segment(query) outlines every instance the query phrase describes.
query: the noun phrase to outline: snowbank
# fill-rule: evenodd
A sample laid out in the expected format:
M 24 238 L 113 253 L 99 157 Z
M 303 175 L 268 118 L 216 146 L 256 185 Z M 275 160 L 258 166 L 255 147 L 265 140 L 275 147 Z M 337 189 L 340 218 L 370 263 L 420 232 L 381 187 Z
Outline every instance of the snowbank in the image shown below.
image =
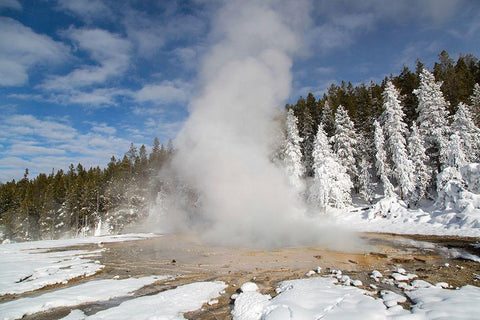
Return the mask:
M 42 295 L 24 298 L 0 304 L 0 312 L 2 319 L 17 319 L 27 315 L 59 307 L 68 307 L 90 302 L 105 301 L 113 298 L 132 295 L 134 291 L 157 281 L 168 278 L 168 276 L 151 276 L 140 278 L 131 278 L 123 280 L 97 280 L 43 294 Z
M 127 319 L 134 319 L 138 320 L 147 319 L 184 319 L 183 313 L 196 310 L 202 307 L 203 304 L 219 296 L 221 291 L 228 287 L 222 282 L 217 281 L 215 282 L 198 282 L 185 285 L 150 296 L 146 296 L 126 301 L 117 306 L 97 313 L 85 319 L 114 319 L 118 320 Z

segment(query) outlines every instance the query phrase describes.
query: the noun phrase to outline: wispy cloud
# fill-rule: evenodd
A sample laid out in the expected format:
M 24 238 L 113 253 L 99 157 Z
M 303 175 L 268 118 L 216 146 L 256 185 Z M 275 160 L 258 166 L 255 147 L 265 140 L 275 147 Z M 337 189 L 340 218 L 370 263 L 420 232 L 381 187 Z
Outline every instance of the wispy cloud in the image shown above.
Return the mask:
M 111 9 L 101 0 L 58 0 L 58 8 L 65 11 L 75 15 L 81 18 L 85 21 L 89 23 L 97 19 L 101 18 L 103 19 L 112 17 L 113 13 Z
M 14 19 L 4 17 L 0 17 L 0 86 L 16 86 L 26 84 L 29 79 L 28 72 L 31 68 L 38 65 L 53 64 L 64 62 L 69 55 L 69 48 L 65 45 L 59 42 L 53 40 L 48 36 L 39 34 Z
M 151 84 L 147 84 L 134 94 L 134 98 L 137 102 L 142 103 L 148 102 L 157 105 L 162 104 L 179 103 L 183 103 L 187 102 L 190 96 L 192 87 L 189 83 L 179 80 L 174 81 L 165 81 L 158 83 Z
M 2 0 L 0 3 L 0 10 L 7 9 L 18 10 L 18 11 L 22 10 L 22 6 L 18 0 Z
M 60 91 L 89 86 L 95 84 L 102 84 L 115 77 L 124 74 L 129 67 L 131 45 L 129 41 L 114 33 L 100 29 L 70 28 L 62 33 L 63 35 L 71 40 L 78 46 L 78 50 L 82 50 L 86 52 L 95 63 L 86 65 L 81 65 L 67 75 L 61 76 L 53 76 L 46 80 L 41 86 L 42 89 L 53 91 L 57 90 Z
M 23 115 L 16 114 L 0 117 L 0 143 L 3 147 L 0 156 L 0 180 L 12 179 L 11 173 L 15 173 L 14 177 L 18 177 L 21 172 L 20 168 L 29 168 L 32 173 L 49 172 L 53 169 L 66 169 L 70 163 L 81 163 L 88 167 L 91 166 L 104 165 L 112 155 L 122 155 L 128 147 L 130 141 L 116 135 L 117 129 L 104 123 L 92 122 L 90 130 L 85 133 L 80 132 L 62 118 L 41 118 L 30 115 Z

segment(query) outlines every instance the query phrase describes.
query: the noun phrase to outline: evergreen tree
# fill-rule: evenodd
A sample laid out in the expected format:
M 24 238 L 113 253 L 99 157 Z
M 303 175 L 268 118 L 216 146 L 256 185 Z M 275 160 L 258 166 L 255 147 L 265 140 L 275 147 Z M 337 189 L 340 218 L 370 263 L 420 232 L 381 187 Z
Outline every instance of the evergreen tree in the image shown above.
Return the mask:
M 460 148 L 461 152 L 464 156 L 466 162 L 475 162 L 479 160 L 480 154 L 480 130 L 475 124 L 472 119 L 472 116 L 468 107 L 468 106 L 463 103 L 459 103 L 457 110 L 454 116 L 454 120 L 451 127 L 452 134 L 457 134 L 459 141 L 449 142 L 452 143 L 459 143 L 458 148 Z
M 371 171 L 371 163 L 366 156 L 362 156 L 359 166 L 359 193 L 362 198 L 368 202 L 372 203 L 374 196 L 374 188 L 372 176 Z
M 325 99 L 321 120 L 321 124 L 327 134 L 328 138 L 332 136 L 334 132 L 334 117 L 332 109 L 328 100 L 329 99 Z
M 480 84 L 476 83 L 474 86 L 473 92 L 470 98 L 471 102 L 473 117 L 476 126 L 480 128 Z
M 458 132 L 454 132 L 451 136 L 446 146 L 445 151 L 446 167 L 454 168 L 458 170 L 467 163 L 465 151 L 463 144 L 464 144 Z
M 425 197 L 429 183 L 431 177 L 430 172 L 426 164 L 428 158 L 425 152 L 425 148 L 421 139 L 417 125 L 413 123 L 408 145 L 409 155 L 412 162 L 413 168 L 413 180 L 415 188 L 412 193 L 410 197 L 410 203 L 416 203 Z
M 356 154 L 355 149 L 358 143 L 354 125 L 343 106 L 339 105 L 335 114 L 335 135 L 331 139 L 333 145 L 333 149 L 341 165 L 345 167 L 352 181 L 357 181 L 358 176 L 355 158 Z
M 394 189 L 389 179 L 390 171 L 387 161 L 386 153 L 384 145 L 385 141 L 383 131 L 378 121 L 374 121 L 374 141 L 376 152 L 376 160 L 375 164 L 377 169 L 377 173 L 383 185 L 384 189 L 384 197 L 394 197 Z
M 384 104 L 383 103 L 384 111 L 382 117 L 384 125 L 384 129 L 383 131 L 386 138 L 386 145 L 392 161 L 393 167 L 392 173 L 399 186 L 401 199 L 407 198 L 414 189 L 414 185 L 412 175 L 413 166 L 408 156 L 405 137 L 407 132 L 407 125 L 403 122 L 404 114 L 400 104 L 398 92 L 391 81 L 388 81 L 385 88 L 383 96 Z
M 313 153 L 314 163 L 313 167 L 314 171 L 314 178 L 309 190 L 309 202 L 323 209 L 329 206 L 339 208 L 343 208 L 351 203 L 351 197 L 350 192 L 353 186 L 349 176 L 346 172 L 346 168 L 339 162 L 329 143 L 325 132 L 321 125 L 320 125 L 317 131 Z
M 435 175 L 441 171 L 441 166 L 443 162 L 441 158 L 442 150 L 445 146 L 447 142 L 448 124 L 448 104 L 445 100 L 442 92 L 440 88 L 441 83 L 436 82 L 432 73 L 425 68 L 420 75 L 420 87 L 414 91 L 419 101 L 417 112 L 419 113 L 418 119 L 419 127 L 419 131 L 426 148 L 427 152 L 430 156 L 430 164 Z
M 304 168 L 301 161 L 302 159 L 302 155 L 300 145 L 302 138 L 300 138 L 299 133 L 297 127 L 297 119 L 293 113 L 293 109 L 289 109 L 287 113 L 286 122 L 286 139 L 284 153 L 284 161 L 286 169 L 291 185 L 295 188 L 300 191 L 302 190 L 303 186 L 302 178 L 305 172 Z

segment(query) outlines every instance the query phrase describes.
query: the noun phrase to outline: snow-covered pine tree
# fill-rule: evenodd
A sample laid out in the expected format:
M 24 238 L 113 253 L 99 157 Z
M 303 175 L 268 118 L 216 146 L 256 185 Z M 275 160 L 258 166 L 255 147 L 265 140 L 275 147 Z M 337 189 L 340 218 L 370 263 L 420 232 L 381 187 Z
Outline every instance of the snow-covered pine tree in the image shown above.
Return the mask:
M 465 157 L 465 162 L 478 162 L 480 155 L 480 130 L 475 124 L 472 119 L 472 116 L 468 107 L 468 106 L 460 102 L 458 105 L 457 111 L 454 116 L 454 120 L 451 126 L 451 130 L 452 134 L 458 135 L 460 145 L 461 151 Z M 450 137 L 450 142 L 452 142 L 452 138 Z
M 355 157 L 356 153 L 356 148 L 358 143 L 356 134 L 353 123 L 344 107 L 341 104 L 337 109 L 335 116 L 334 129 L 335 133 L 331 140 L 333 144 L 333 149 L 337 157 L 340 164 L 345 167 L 352 181 L 357 181 L 358 175 Z
M 410 196 L 410 203 L 416 203 L 425 197 L 429 183 L 431 177 L 429 169 L 426 164 L 428 158 L 425 152 L 425 148 L 421 139 L 418 128 L 415 122 L 412 125 L 411 133 L 408 142 L 408 146 L 409 156 L 412 162 L 413 168 L 413 180 L 415 188 Z
M 374 191 L 371 170 L 371 163 L 366 156 L 362 156 L 359 166 L 359 193 L 367 202 L 372 203 L 374 196 Z
M 383 125 L 383 130 L 386 141 L 386 148 L 389 153 L 393 166 L 392 174 L 399 186 L 401 199 L 405 199 L 409 197 L 414 188 L 412 175 L 413 167 L 407 152 L 405 135 L 408 131 L 406 123 L 404 121 L 404 115 L 399 98 L 399 94 L 391 81 L 388 81 L 383 94 L 383 106 L 384 110 L 382 115 Z
M 476 126 L 480 128 L 480 84 L 476 83 L 474 86 L 473 92 L 470 98 L 471 102 L 473 117 Z
M 327 135 L 328 136 L 329 136 L 333 135 L 334 127 L 334 118 L 332 109 L 328 100 L 329 99 L 325 99 L 324 106 L 322 110 L 321 123 Z
M 289 109 L 287 113 L 286 124 L 286 138 L 284 154 L 284 161 L 288 177 L 291 184 L 296 189 L 300 192 L 303 188 L 302 176 L 303 176 L 305 170 L 302 164 L 302 154 L 300 146 L 302 139 L 299 135 L 297 124 L 298 121 L 293 112 L 293 109 Z
M 383 130 L 376 119 L 374 122 L 374 142 L 376 150 L 376 163 L 377 173 L 383 185 L 384 189 L 384 197 L 395 197 L 394 189 L 388 177 L 390 172 L 387 161 L 386 153 L 384 145 L 385 144 Z
M 463 144 L 463 140 L 458 132 L 454 132 L 450 137 L 450 138 L 445 149 L 445 153 L 446 165 L 448 167 L 454 168 L 459 170 L 461 167 L 467 163 L 467 161 Z
M 435 174 L 439 173 L 444 160 L 441 159 L 442 151 L 448 141 L 448 112 L 449 104 L 445 99 L 441 90 L 442 82 L 436 82 L 432 73 L 424 68 L 420 75 L 420 83 L 419 88 L 415 89 L 414 93 L 417 97 L 419 102 L 417 109 L 419 115 L 417 121 L 419 124 L 419 131 L 426 148 L 427 152 L 430 156 L 429 164 Z
M 314 172 L 314 177 L 312 185 L 310 187 L 308 199 L 310 203 L 324 209 L 328 206 L 339 208 L 343 208 L 351 203 L 351 198 L 350 191 L 353 186 L 349 176 L 346 172 L 346 168 L 340 164 L 330 145 L 326 134 L 322 126 L 320 125 L 317 132 L 314 145 L 313 156 L 314 162 L 313 166 Z

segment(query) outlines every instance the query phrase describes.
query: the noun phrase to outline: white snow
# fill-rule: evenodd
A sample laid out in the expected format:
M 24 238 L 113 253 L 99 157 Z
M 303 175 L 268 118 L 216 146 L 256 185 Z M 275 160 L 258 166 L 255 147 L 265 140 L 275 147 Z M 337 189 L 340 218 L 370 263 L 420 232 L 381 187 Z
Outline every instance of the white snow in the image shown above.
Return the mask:
M 391 276 L 396 281 L 408 281 L 413 279 L 417 277 L 417 275 L 408 273 L 410 274 L 393 273 Z
M 2 257 L 2 262 L 0 265 L 0 295 L 11 294 L 18 294 L 39 289 L 46 286 L 61 283 L 66 283 L 71 279 L 83 276 L 90 276 L 95 274 L 105 267 L 99 263 L 98 259 L 101 255 L 103 243 L 138 240 L 154 237 L 156 235 L 150 234 L 127 234 L 123 235 L 100 237 L 92 237 L 57 240 L 34 241 L 30 242 L 4 244 L 0 245 L 0 254 Z M 70 250 L 49 252 L 49 249 L 68 247 L 89 244 L 99 244 L 100 249 L 90 250 Z
M 445 289 L 440 287 L 432 286 L 417 289 L 407 293 L 408 297 L 415 303 L 412 310 L 413 314 L 421 316 L 427 319 L 476 319 L 480 314 L 480 308 L 479 304 L 480 298 L 480 288 L 468 285 L 455 290 Z
M 390 308 L 397 305 L 398 303 L 402 303 L 406 302 L 407 298 L 406 297 L 388 290 L 381 290 L 380 294 L 383 300 L 384 305 L 388 308 Z
M 323 277 L 312 278 L 286 281 L 282 282 L 277 289 L 279 295 L 273 298 L 256 292 L 242 293 L 236 298 L 232 314 L 234 320 L 279 320 L 288 319 L 292 320 L 301 319 L 399 319 L 475 319 L 480 313 L 480 288 L 471 286 L 465 286 L 457 290 L 445 289 L 430 284 L 422 280 L 412 280 L 412 290 L 404 293 L 415 303 L 411 311 L 406 310 L 399 304 L 408 301 L 405 296 L 386 290 L 380 292 L 381 299 L 372 298 L 367 291 L 355 287 L 338 285 L 336 279 Z
M 91 281 L 71 287 L 50 292 L 37 296 L 22 298 L 0 304 L 0 312 L 2 319 L 14 319 L 21 318 L 25 315 L 32 314 L 61 306 L 66 307 L 79 305 L 85 303 L 99 301 L 105 301 L 117 297 L 132 295 L 133 292 L 147 285 L 169 277 L 167 276 L 150 276 L 141 278 L 131 278 L 123 280 L 97 280 Z
M 251 282 L 247 282 L 243 284 L 240 289 L 243 292 L 255 292 L 259 290 L 259 288 L 256 283 Z
M 336 279 L 317 277 L 313 278 L 285 281 L 280 284 L 279 288 L 280 294 L 271 300 L 268 296 L 255 293 L 242 294 L 236 299 L 232 315 L 235 320 L 265 319 L 266 320 L 299 319 L 381 319 L 385 318 L 386 310 L 381 301 L 365 295 L 365 291 L 354 287 L 336 285 Z
M 215 282 L 198 282 L 185 285 L 150 296 L 146 296 L 126 301 L 117 306 L 97 313 L 85 319 L 91 320 L 96 319 L 114 319 L 118 320 L 127 319 L 134 319 L 138 320 L 147 319 L 167 319 L 171 320 L 178 319 L 184 319 L 183 313 L 199 309 L 204 304 L 219 296 L 221 291 L 228 287 L 222 282 L 217 281 Z
M 358 207 L 351 207 L 347 210 L 330 209 L 328 214 L 336 224 L 356 231 L 367 232 L 386 232 L 398 234 L 418 234 L 480 237 L 480 210 L 472 206 L 468 206 L 461 212 L 454 209 L 439 209 L 431 205 L 414 209 L 410 208 L 402 201 L 398 199 L 390 197 L 391 198 L 383 198 L 374 205 L 366 210 L 362 210 Z M 480 207 L 480 200 L 478 204 Z

